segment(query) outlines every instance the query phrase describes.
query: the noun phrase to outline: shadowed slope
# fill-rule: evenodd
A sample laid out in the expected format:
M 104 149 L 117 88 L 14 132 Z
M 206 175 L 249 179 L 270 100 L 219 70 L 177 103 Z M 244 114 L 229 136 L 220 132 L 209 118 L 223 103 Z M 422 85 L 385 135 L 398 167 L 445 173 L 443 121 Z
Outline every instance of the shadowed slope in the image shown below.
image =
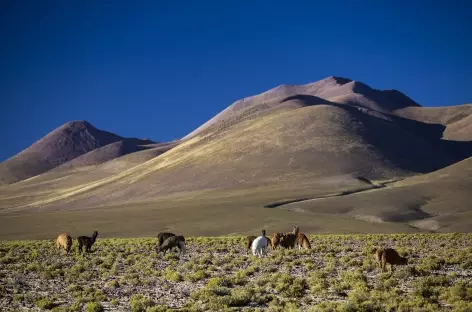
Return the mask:
M 61 126 L 18 154 L 1 163 L 0 166 L 0 183 L 4 184 L 8 184 L 32 177 L 54 168 L 79 156 L 95 149 L 123 139 L 123 138 L 115 134 L 98 129 L 86 121 L 72 121 Z
M 461 105 L 445 107 L 428 107 L 420 108 L 412 107 L 396 110 L 394 113 L 398 116 L 411 119 L 430 124 L 439 124 L 444 126 L 445 128 L 443 132 L 443 138 L 448 140 L 465 141 L 472 141 L 472 104 L 464 104 L 466 105 Z
M 60 190 L 73 188 L 87 183 L 91 183 L 120 173 L 143 163 L 164 153 L 178 145 L 180 141 L 171 141 L 173 142 L 159 143 L 146 145 L 149 149 L 144 150 L 128 154 L 97 165 L 79 166 L 74 166 L 66 164 L 34 177 L 18 182 L 13 185 L 9 186 L 0 187 L 0 208 L 11 208 L 22 202 L 31 202 L 57 195 Z
M 122 140 L 117 142 L 111 143 L 102 147 L 97 148 L 85 154 L 83 154 L 64 164 L 59 167 L 77 167 L 95 165 L 100 164 L 119 157 L 132 153 L 152 148 L 153 141 L 148 140 L 144 140 L 132 138 L 126 138 Z
M 469 204 L 470 198 L 470 187 L 472 183 L 472 157 L 434 172 L 409 178 L 390 184 L 386 188 L 375 189 L 344 196 L 335 196 L 323 199 L 314 198 L 300 202 L 296 202 L 279 206 L 280 209 L 286 209 L 305 214 L 351 215 L 355 218 L 372 222 L 395 222 L 408 223 L 415 227 L 427 230 L 440 231 L 469 231 L 472 227 L 472 211 Z

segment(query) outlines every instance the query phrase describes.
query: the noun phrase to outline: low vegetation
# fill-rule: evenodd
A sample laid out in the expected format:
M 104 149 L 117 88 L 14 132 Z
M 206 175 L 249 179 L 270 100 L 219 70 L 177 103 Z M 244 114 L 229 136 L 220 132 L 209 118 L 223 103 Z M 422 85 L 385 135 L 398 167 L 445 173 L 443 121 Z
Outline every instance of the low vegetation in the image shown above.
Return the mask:
M 155 250 L 156 238 L 97 239 L 90 253 L 78 253 L 76 241 L 69 255 L 55 246 L 55 240 L 31 241 L 0 241 L 0 311 L 28 310 L 33 311 L 209 311 L 412 311 L 472 311 L 472 234 L 448 234 L 337 235 L 307 235 L 312 249 L 269 249 L 266 257 L 259 258 L 247 253 L 247 238 L 242 236 L 218 237 L 186 237 L 186 252 L 182 254 L 176 249 L 170 252 L 157 254 Z M 408 258 L 408 265 L 395 266 L 394 272 L 381 272 L 372 253 L 374 247 L 393 247 L 403 257 Z

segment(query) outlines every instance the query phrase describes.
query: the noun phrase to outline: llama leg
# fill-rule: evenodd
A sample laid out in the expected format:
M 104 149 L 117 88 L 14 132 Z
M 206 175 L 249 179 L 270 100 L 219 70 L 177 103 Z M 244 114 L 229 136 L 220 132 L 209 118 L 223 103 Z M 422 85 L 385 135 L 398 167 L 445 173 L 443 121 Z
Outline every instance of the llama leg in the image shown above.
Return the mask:
M 386 262 L 386 258 L 387 257 L 383 256 L 381 261 L 383 262 L 381 264 L 382 272 L 385 272 L 387 263 Z

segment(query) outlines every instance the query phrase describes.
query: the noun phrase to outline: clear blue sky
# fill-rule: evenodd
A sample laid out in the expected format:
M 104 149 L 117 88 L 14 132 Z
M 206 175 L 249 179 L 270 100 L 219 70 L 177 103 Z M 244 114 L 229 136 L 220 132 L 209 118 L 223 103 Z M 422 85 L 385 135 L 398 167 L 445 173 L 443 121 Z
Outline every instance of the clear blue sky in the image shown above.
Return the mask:
M 237 99 L 262 92 L 280 84 L 303 84 L 333 75 L 354 79 L 379 89 L 398 89 L 424 106 L 457 105 L 472 101 L 472 42 L 471 1 L 292 1 L 91 1 L 41 1 L 1 0 L 0 5 L 0 70 L 1 136 L 0 161 L 8 158 L 67 121 L 85 119 L 97 127 L 124 136 L 145 137 L 158 141 L 175 139 L 186 135 Z

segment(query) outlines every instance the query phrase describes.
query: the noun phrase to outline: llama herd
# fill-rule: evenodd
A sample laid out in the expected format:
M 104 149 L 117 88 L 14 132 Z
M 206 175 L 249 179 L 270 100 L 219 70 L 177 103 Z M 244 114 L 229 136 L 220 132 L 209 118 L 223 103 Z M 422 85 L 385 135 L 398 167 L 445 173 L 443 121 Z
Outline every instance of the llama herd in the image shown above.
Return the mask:
M 310 249 L 311 247 L 310 243 L 307 237 L 304 233 L 299 233 L 299 226 L 294 226 L 292 232 L 286 233 L 281 233 L 277 232 L 272 234 L 270 238 L 265 236 L 267 231 L 262 230 L 262 236 L 257 237 L 255 236 L 247 236 L 247 250 L 251 249 L 254 256 L 262 257 L 266 255 L 266 249 L 270 246 L 273 250 L 280 246 L 286 248 L 295 248 L 297 245 L 299 249 Z
M 299 250 L 304 249 L 311 249 L 311 245 L 307 237 L 304 233 L 299 233 L 299 226 L 294 226 L 292 232 L 284 233 L 274 233 L 269 237 L 266 236 L 266 231 L 262 229 L 262 235 L 257 237 L 255 236 L 246 236 L 246 246 L 247 250 L 251 250 L 254 256 L 263 257 L 267 254 L 267 248 L 270 246 L 273 250 L 280 246 L 286 248 L 293 248 L 298 247 Z M 397 251 L 392 248 L 374 248 L 371 252 L 374 256 L 375 260 L 383 273 L 384 271 L 385 273 L 387 264 L 390 264 L 391 271 L 393 272 L 393 265 L 408 265 L 408 259 L 399 255 Z
M 292 232 L 285 233 L 275 232 L 269 237 L 266 236 L 266 231 L 262 229 L 262 235 L 257 237 L 255 236 L 246 236 L 246 247 L 248 251 L 251 250 L 253 255 L 259 257 L 263 257 L 267 255 L 267 248 L 270 246 L 273 251 L 279 246 L 286 248 L 311 249 L 311 245 L 307 237 L 304 233 L 299 233 L 299 226 L 294 226 Z M 408 259 L 400 256 L 397 251 L 391 248 L 374 248 L 371 252 L 382 272 L 386 270 L 387 264 L 390 264 L 391 271 L 393 272 L 393 265 L 408 265 Z M 186 252 L 186 242 L 184 236 L 168 232 L 160 232 L 157 237 L 157 241 L 155 249 L 157 253 L 170 251 L 175 248 L 178 248 L 181 254 Z M 96 242 L 98 231 L 94 231 L 91 237 L 85 236 L 81 236 L 77 237 L 78 247 L 80 254 L 85 246 L 85 252 L 90 253 L 92 245 Z M 68 254 L 72 247 L 73 241 L 70 235 L 66 233 L 60 233 L 56 239 L 56 247 L 65 249 Z

